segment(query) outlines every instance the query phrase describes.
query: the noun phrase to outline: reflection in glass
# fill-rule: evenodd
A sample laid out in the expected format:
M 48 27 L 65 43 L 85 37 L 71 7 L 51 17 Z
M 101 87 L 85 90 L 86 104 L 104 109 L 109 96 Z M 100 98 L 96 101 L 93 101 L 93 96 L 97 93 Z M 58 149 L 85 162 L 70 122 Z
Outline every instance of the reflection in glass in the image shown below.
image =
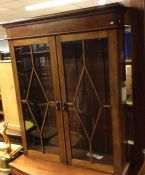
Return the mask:
M 72 151 L 72 158 L 82 159 L 90 161 L 90 157 L 86 157 L 86 153 L 89 152 L 90 149 L 89 144 L 88 138 L 86 133 L 85 133 L 83 128 L 79 120 L 75 111 L 76 110 L 70 109 L 69 112 L 69 116 L 70 132 L 70 136 Z
M 98 119 L 98 115 L 97 114 L 99 113 L 100 107 L 101 104 L 99 103 L 100 99 L 98 98 L 97 94 L 95 94 L 94 90 L 88 77 L 86 73 L 84 71 L 83 77 L 82 77 L 78 93 L 77 94 L 75 101 L 75 106 L 78 112 L 82 122 L 89 137 L 91 137 L 91 135 L 97 119 Z
M 101 113 L 97 126 L 93 135 L 91 143 L 92 147 L 92 153 L 98 155 L 98 158 L 100 155 L 100 160 L 99 158 L 97 159 L 94 155 L 93 158 L 93 162 L 97 162 L 107 164 L 113 164 L 113 156 L 112 158 L 113 152 L 113 147 L 112 143 L 113 143 L 112 139 L 112 135 L 111 118 L 110 109 L 106 108 L 105 107 Z
M 45 90 L 45 92 L 49 100 L 54 100 L 54 96 L 52 92 L 53 92 L 53 87 L 52 76 L 51 69 L 50 54 L 50 50 L 48 44 L 36 44 L 32 45 L 33 54 L 34 64 L 35 69 L 43 86 L 43 87 Z
M 19 80 L 20 91 L 21 95 L 21 99 L 25 99 L 27 94 L 29 82 L 30 81 L 30 77 L 32 69 L 32 61 L 30 51 L 30 46 L 17 46 L 19 47 L 15 47 L 15 54 L 17 67 L 17 71 Z
M 83 62 L 82 57 L 83 53 L 82 52 L 82 42 L 80 41 L 72 41 L 70 42 L 66 42 L 62 43 L 62 50 L 64 61 L 64 70 L 67 75 L 65 78 L 66 84 L 67 94 L 67 98 L 68 102 L 71 102 L 73 99 L 74 95 L 79 79 L 82 69 Z
M 32 113 L 31 113 L 27 104 L 23 103 L 22 105 L 23 113 L 25 124 L 26 136 L 28 149 L 34 149 L 34 144 L 35 146 L 34 141 L 33 137 L 32 139 L 31 132 L 33 132 L 35 129 L 37 133 L 39 136 L 40 134 L 40 133 L 37 126 L 35 122 L 35 120 L 32 115 Z M 40 147 L 35 147 L 35 150 L 40 151 L 41 151 L 41 147 L 39 146 Z M 40 139 L 39 138 L 38 143 L 41 143 Z
M 53 107 L 49 107 L 47 113 L 45 122 L 42 133 L 43 137 L 43 139 L 45 151 L 46 152 L 48 153 L 59 154 L 59 148 L 58 133 L 57 128 L 56 115 L 56 111 L 55 106 Z
M 85 160 L 91 162 L 99 162 L 103 163 L 112 164 L 112 131 L 110 109 L 108 107 L 110 104 L 109 74 L 108 67 L 108 41 L 105 37 L 101 39 L 89 39 L 80 41 L 66 42 L 62 42 L 62 51 L 63 55 L 64 69 L 66 80 L 66 85 L 67 99 L 70 103 L 68 110 L 69 116 L 70 134 L 72 153 L 72 158 L 77 159 Z
M 108 43 L 107 39 L 103 38 L 105 39 L 95 39 L 85 40 L 85 52 L 86 66 L 88 70 L 92 80 L 99 95 L 103 103 L 109 103 L 110 98 L 109 83 L 109 79 L 108 60 Z

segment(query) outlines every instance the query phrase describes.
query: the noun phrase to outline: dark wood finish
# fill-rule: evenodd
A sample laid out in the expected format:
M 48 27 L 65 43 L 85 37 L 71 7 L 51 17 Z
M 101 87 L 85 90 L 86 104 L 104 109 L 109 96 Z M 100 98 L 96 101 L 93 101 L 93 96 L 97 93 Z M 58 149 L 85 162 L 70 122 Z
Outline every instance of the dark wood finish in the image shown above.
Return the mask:
M 53 73 L 52 76 L 53 74 L 54 86 L 53 84 L 54 89 L 54 93 L 56 93 L 55 95 L 55 99 L 58 100 L 61 98 L 61 94 L 59 90 L 59 76 L 57 66 L 57 61 L 56 57 L 57 59 L 56 50 L 56 44 L 54 48 L 53 46 L 52 54 L 53 52 L 52 59 L 53 57 L 52 62 L 53 67 L 52 71 L 53 69 Z M 65 140 L 64 135 L 64 133 L 63 124 L 62 127 L 59 127 L 60 126 L 59 123 L 63 123 L 62 114 L 62 112 L 57 110 L 56 112 L 57 114 L 57 120 L 58 124 L 57 122 L 58 128 L 59 126 L 58 131 L 60 134 L 60 147 L 61 161 L 63 162 L 67 162 L 66 153 L 65 145 L 64 142 L 65 144 L 64 138 Z M 53 41 L 55 44 L 55 40 L 53 37 Z
M 18 108 L 19 117 L 21 122 L 20 121 L 20 125 L 22 132 L 22 143 L 25 151 L 25 153 L 27 149 L 26 140 L 26 133 L 23 131 L 25 130 L 24 123 L 25 123 L 24 120 L 22 113 L 22 109 L 21 102 L 20 100 L 17 100 Z M 13 75 L 15 76 L 14 81 L 16 89 L 19 89 L 19 85 L 17 72 L 16 61 L 15 63 L 14 59 L 10 60 L 12 61 L 12 65 Z M 14 47 L 13 42 L 11 42 L 9 43 L 10 47 L 10 51 L 11 49 L 10 54 L 13 55 L 14 55 Z M 17 99 L 20 99 L 20 91 L 16 91 L 16 93 Z
M 112 124 L 113 130 L 116 130 L 116 132 L 114 132 L 112 133 L 114 138 L 113 143 L 115 145 L 118 145 L 118 148 L 114 150 L 114 161 L 116 161 L 116 173 L 115 171 L 116 175 L 118 172 L 117 172 L 118 170 L 121 171 L 123 165 L 121 164 L 123 163 L 122 161 L 123 159 L 121 158 L 120 160 L 116 158 L 118 157 L 122 157 L 123 156 L 123 152 L 121 144 L 120 145 L 119 147 L 118 143 L 121 141 L 122 133 L 123 132 L 121 128 L 122 122 L 121 122 L 122 120 L 118 117 L 121 117 L 121 114 L 119 110 L 120 96 L 120 88 L 114 88 L 116 87 L 120 87 L 119 83 L 120 79 L 114 75 L 118 74 L 119 68 L 118 69 L 119 64 L 118 60 L 115 58 L 119 56 L 117 52 L 113 52 L 119 50 L 116 44 L 113 45 L 109 45 L 110 49 L 109 48 L 110 52 L 109 54 L 110 58 L 110 63 L 109 67 L 110 73 L 110 85 L 114 84 L 112 88 L 111 86 L 111 90 L 113 93 L 112 92 L 111 97 L 112 115 Z M 113 31 L 114 33 L 115 34 L 110 36 L 110 40 L 114 42 L 112 43 L 116 43 L 117 41 L 117 35 L 116 31 Z M 116 135 L 117 133 L 118 137 L 116 139 Z M 112 73 L 111 70 L 113 69 L 114 69 Z M 115 147 L 117 146 L 113 146 Z M 116 129 L 117 127 L 117 130 Z
M 66 101 L 67 101 L 66 97 L 65 86 L 65 82 L 64 84 L 65 80 L 63 65 L 63 62 L 61 48 L 61 43 L 59 38 L 56 38 L 57 52 L 58 56 L 59 54 L 61 59 L 58 59 L 58 65 L 60 65 L 59 68 L 60 84 L 61 88 L 62 86 L 61 91 L 62 100 L 63 98 L 65 102 Z M 71 153 L 70 149 L 67 148 L 70 148 L 70 139 L 69 132 L 65 132 L 65 137 L 67 141 L 66 146 L 67 144 L 66 149 L 66 151 L 68 159 L 67 161 L 70 165 L 71 161 Z M 64 127 L 66 131 L 69 131 L 69 129 L 68 116 L 66 112 L 63 112 L 64 122 Z
M 116 13 L 121 12 L 121 14 L 123 9 L 124 11 L 125 7 L 120 5 L 118 4 L 120 3 L 113 3 L 113 6 L 112 4 L 108 4 L 104 6 L 106 7 L 102 6 L 91 7 L 83 9 L 76 10 L 65 12 L 49 15 L 48 16 L 46 15 L 35 18 L 33 18 L 29 20 L 27 20 L 27 23 L 31 25 L 31 24 L 36 23 L 42 23 L 60 20 L 65 19 L 81 17 L 97 14 L 97 15 L 107 13 L 105 14 L 114 12 Z M 25 25 L 25 21 L 20 21 L 18 22 L 8 23 L 3 25 L 4 27 L 21 26 L 21 25 L 23 26 Z
M 118 3 L 117 3 L 112 6 L 113 5 L 107 5 L 104 10 L 104 7 L 95 7 L 83 10 L 79 10 L 65 13 L 62 13 L 50 16 L 46 16 L 36 19 L 15 23 L 3 25 L 7 28 L 8 39 L 16 38 L 21 38 L 39 36 L 46 35 L 50 35 L 64 33 L 74 33 L 74 32 L 100 29 L 105 28 L 113 28 L 119 26 L 117 25 L 122 25 L 122 13 L 125 9 L 126 8 L 122 6 L 118 6 Z M 114 15 L 117 11 L 118 15 Z M 29 25 L 24 25 L 26 24 L 31 24 Z M 40 29 L 43 28 L 43 31 Z
M 56 58 L 56 54 L 55 50 L 56 50 L 55 46 L 55 42 L 54 37 L 48 37 L 50 38 L 45 37 L 44 38 L 26 39 L 25 38 L 25 42 L 22 40 L 15 40 L 13 43 L 12 52 L 13 54 L 13 48 L 17 46 L 25 46 L 35 44 L 42 44 L 47 43 L 50 45 L 51 55 L 51 61 L 52 73 L 53 80 L 54 94 L 55 101 L 53 102 L 51 102 L 53 107 L 53 104 L 60 99 L 59 82 L 58 77 L 57 62 Z M 54 155 L 49 155 L 49 157 L 45 158 L 46 154 L 42 154 L 41 156 L 48 160 L 53 160 L 59 163 L 61 158 L 61 162 L 66 162 L 66 157 L 64 139 L 64 134 L 62 121 L 62 112 L 57 110 L 56 109 L 56 114 L 58 130 L 59 135 L 60 139 L 59 138 L 60 144 L 60 151 L 57 151 L 60 156 L 60 158 Z M 25 132 L 21 132 L 23 133 L 24 143 L 25 152 L 29 154 L 28 147 L 29 146 L 25 144 L 27 143 Z M 34 70 L 35 73 L 46 98 L 47 98 L 45 91 L 37 73 L 35 69 Z M 32 155 L 35 155 L 35 157 L 38 157 L 38 153 L 34 151 L 34 152 L 29 153 Z M 26 103 L 29 103 L 29 99 L 28 98 L 29 94 L 28 92 L 26 99 Z M 20 118 L 22 125 L 24 124 L 24 117 Z M 33 118 L 35 118 L 32 111 L 30 107 L 29 108 L 29 109 Z M 31 84 L 29 83 L 28 90 L 29 92 L 30 90 Z M 32 81 L 32 72 L 30 78 L 29 82 L 30 82 Z M 32 61 L 32 66 L 35 67 L 34 65 L 34 61 Z M 23 113 L 24 112 L 20 111 L 20 115 L 23 115 Z M 31 54 L 33 59 L 34 59 L 33 56 L 32 51 L 31 49 Z M 44 148 L 42 146 L 42 152 L 44 152 Z M 23 130 L 22 128 L 23 131 L 25 131 L 25 125 Z M 44 126 L 44 122 L 42 126 L 43 128 Z M 17 68 L 15 67 L 14 69 L 16 70 Z M 17 85 L 19 86 L 19 84 Z M 17 87 L 19 88 L 21 87 Z M 14 64 L 15 66 L 15 63 Z M 20 96 L 19 97 L 20 99 Z M 23 126 L 22 127 L 23 129 Z M 39 136 L 39 133 L 38 134 Z
M 10 163 L 10 165 L 12 169 L 12 175 L 23 175 L 27 174 L 36 175 L 44 174 L 47 175 L 54 175 L 58 174 L 67 175 L 65 174 L 70 175 L 74 174 L 77 175 L 84 175 L 82 174 L 91 175 L 111 175 L 111 174 L 100 172 L 97 173 L 97 172 L 80 168 L 76 168 L 69 166 L 61 164 L 55 163 L 46 162 L 46 161 L 39 159 L 35 159 L 28 157 L 22 155 L 14 161 Z
M 28 156 L 23 156 L 11 164 L 14 174 L 26 174 L 33 171 L 39 174 L 51 174 L 50 162 L 47 161 L 63 162 L 72 165 L 95 169 L 95 170 L 107 172 L 108 174 L 121 175 L 126 164 L 125 154 L 126 154 L 124 142 L 125 138 L 124 133 L 124 121 L 122 109 L 121 90 L 121 82 L 124 81 L 123 76 L 122 62 L 123 42 L 123 31 L 124 29 L 123 14 L 126 8 L 118 4 L 101 6 L 67 13 L 58 14 L 21 22 L 5 25 L 9 39 L 12 61 L 16 87 L 23 141 L 24 151 Z M 52 118 L 56 121 L 56 131 L 50 138 L 46 138 L 43 134 L 45 124 L 50 125 Z M 75 53 L 74 58 L 69 54 L 67 50 L 63 50 L 63 43 L 67 44 L 70 42 L 79 42 L 78 52 L 71 50 L 71 54 Z M 25 112 L 35 125 L 27 131 L 25 121 L 26 119 Z M 64 174 L 74 173 L 79 175 L 80 171 L 69 166 L 67 166 L 69 173 L 65 169 Z M 80 59 L 81 68 L 75 68 L 76 64 L 69 61 Z M 78 132 L 72 129 L 72 120 L 76 126 L 79 125 Z M 26 74 L 28 79 L 25 84 L 20 78 Z M 68 100 L 69 92 L 68 87 L 71 88 L 72 100 Z M 35 167 L 24 166 L 23 161 L 27 163 L 32 163 Z M 104 159 L 96 158 L 97 154 L 101 154 Z M 49 93 L 55 96 L 50 100 L 48 96 Z M 69 68 L 73 72 L 67 76 Z M 60 173 L 54 169 L 52 174 Z M 95 48 L 92 52 L 89 50 L 91 47 Z M 50 121 L 46 123 L 49 117 L 52 117 Z M 51 108 L 54 112 L 48 113 Z M 78 75 L 78 80 L 73 80 Z M 58 164 L 63 170 L 63 165 Z M 90 174 L 98 174 L 92 171 Z M 70 83 L 67 88 L 67 81 Z M 97 53 L 93 53 L 97 48 Z M 17 167 L 16 163 L 19 163 L 19 167 Z M 24 89 L 23 84 L 27 86 Z M 48 86 L 52 87 L 51 91 Z
M 129 173 L 135 175 L 136 175 L 143 163 L 144 159 L 142 152 L 142 151 L 145 147 L 145 132 L 140 128 L 144 128 L 145 124 L 145 117 L 144 119 L 145 111 L 145 103 L 143 99 L 145 98 L 145 81 L 144 77 L 145 63 L 145 43 L 145 37 L 144 19 L 144 11 L 145 7 L 144 0 L 137 0 L 139 1 L 134 0 L 130 0 L 130 2 L 132 9 L 130 21 L 132 26 L 132 63 L 133 67 L 132 71 L 133 77 L 133 102 L 134 106 L 133 107 L 134 121 L 135 129 L 134 127 L 135 133 L 135 141 L 134 139 L 135 144 L 133 154 L 132 172 Z M 143 45 L 142 46 L 142 47 L 139 46 Z M 138 26 L 143 26 L 141 27 Z

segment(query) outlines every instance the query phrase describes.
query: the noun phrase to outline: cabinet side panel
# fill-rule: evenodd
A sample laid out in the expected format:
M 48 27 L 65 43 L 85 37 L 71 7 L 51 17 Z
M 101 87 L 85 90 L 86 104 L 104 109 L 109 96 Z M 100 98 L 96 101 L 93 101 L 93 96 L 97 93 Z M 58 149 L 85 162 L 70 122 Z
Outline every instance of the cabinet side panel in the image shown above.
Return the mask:
M 4 115 L 5 121 L 9 123 L 10 124 L 12 124 L 11 129 L 20 130 L 19 122 L 19 118 L 17 105 L 16 98 L 15 88 L 13 76 L 11 62 L 7 63 L 0 63 L 0 84 L 2 96 L 2 101 L 3 105 Z

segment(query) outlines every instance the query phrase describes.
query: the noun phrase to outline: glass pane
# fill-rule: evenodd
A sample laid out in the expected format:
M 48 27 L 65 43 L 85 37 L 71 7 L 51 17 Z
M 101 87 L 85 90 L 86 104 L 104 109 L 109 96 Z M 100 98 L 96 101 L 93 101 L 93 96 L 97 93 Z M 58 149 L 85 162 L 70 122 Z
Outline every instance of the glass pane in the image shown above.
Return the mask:
M 72 102 L 74 97 L 75 89 L 76 91 L 77 86 L 80 76 L 82 69 L 83 62 L 82 58 L 82 42 L 80 41 L 71 41 L 69 42 L 63 42 L 62 45 L 62 50 L 64 62 L 64 67 L 65 75 L 68 75 L 66 76 L 65 77 L 66 86 L 67 96 L 67 100 L 68 102 Z
M 57 128 L 56 115 L 56 111 L 55 106 L 53 107 L 49 107 L 48 110 L 44 126 L 42 134 L 43 135 L 44 151 L 48 153 L 59 154 L 59 148 L 58 133 Z
M 35 73 L 33 73 L 32 81 L 30 87 L 29 95 L 28 98 L 28 102 L 33 114 L 37 124 L 41 130 L 41 127 L 44 119 L 44 115 L 45 113 L 47 100 L 41 86 L 39 80 L 38 82 L 38 78 L 37 78 Z M 44 110 L 44 106 L 45 104 L 45 108 Z M 42 107 L 43 105 L 43 109 Z
M 70 131 L 70 135 L 72 151 L 72 158 L 78 158 L 76 159 L 86 160 L 90 161 L 90 157 L 88 157 L 86 156 L 90 149 L 89 145 L 89 141 L 87 136 L 85 132 L 84 133 L 84 128 L 83 128 L 78 116 L 76 112 L 74 111 L 76 110 L 70 109 L 69 112 L 69 117 Z
M 110 110 L 106 109 L 104 109 L 101 113 L 98 123 L 94 128 L 94 132 L 92 136 L 89 140 L 84 131 L 84 128 L 83 128 L 78 116 L 73 110 L 69 110 L 70 132 L 71 143 L 72 151 L 72 158 L 77 159 L 84 160 L 90 162 L 91 162 L 91 156 L 94 163 L 113 164 L 112 141 L 111 121 Z
M 40 80 L 44 89 L 45 89 L 45 92 L 49 100 L 54 100 L 53 88 L 52 75 L 51 69 L 50 56 L 50 50 L 48 44 L 34 44 L 36 45 L 32 45 L 33 54 L 34 64 L 35 69 Z
M 78 93 L 77 94 L 75 101 L 75 106 L 79 114 L 80 119 L 82 122 L 87 133 L 90 138 L 93 131 L 94 126 L 98 117 L 98 115 L 101 105 L 99 101 L 101 101 L 100 100 L 96 93 L 95 94 L 95 90 L 92 85 L 89 79 L 89 78 L 85 72 L 84 71 L 81 81 Z
M 16 58 L 17 70 L 19 82 L 20 87 L 21 99 L 25 99 L 26 98 L 29 82 L 32 69 L 32 61 L 30 51 L 30 46 L 17 46 L 19 47 L 15 47 L 15 54 Z
M 95 39 L 85 40 L 85 48 L 86 64 L 87 68 L 92 80 L 99 95 L 101 99 L 104 103 L 109 103 L 110 101 L 109 79 L 108 60 L 108 40 L 105 38 L 101 39 Z
M 28 46 L 23 46 L 15 47 L 16 60 L 17 64 L 17 68 L 21 94 L 21 99 L 25 124 L 26 137 L 28 149 L 34 150 L 45 153 L 55 154 L 59 154 L 59 147 L 57 127 L 56 118 L 56 110 L 54 104 L 53 84 L 52 79 L 52 75 L 50 57 L 50 50 L 48 44 L 36 44 Z
M 70 135 L 72 151 L 72 157 L 76 159 L 87 160 L 85 161 L 112 164 L 112 132 L 111 119 L 110 108 L 108 108 L 104 105 L 110 106 L 109 74 L 108 65 L 108 41 L 105 37 L 101 39 L 91 39 L 80 41 L 66 42 L 62 44 L 63 53 L 64 65 L 66 81 L 66 87 L 67 97 L 70 101 L 74 101 L 74 106 L 69 106 L 68 111 L 69 115 Z M 76 46 L 79 42 L 80 53 L 79 70 L 76 69 L 76 61 L 77 56 L 74 56 Z M 69 65 L 67 64 L 68 58 L 71 58 L 71 64 Z M 75 68 L 71 68 L 72 64 Z M 76 60 L 72 61 L 74 57 Z M 68 50 L 68 55 L 66 54 Z M 77 77 L 77 79 L 74 78 Z
M 46 52 L 47 54 L 49 51 L 49 49 L 48 44 L 33 44 L 32 47 L 33 53 L 38 53 L 38 54 L 42 53 L 42 54 Z
M 40 132 L 34 119 L 31 112 L 30 113 L 30 109 L 27 104 L 24 104 L 22 105 L 23 109 L 23 113 L 25 124 L 26 137 L 28 149 L 31 149 L 36 150 L 41 152 L 41 150 L 42 152 L 41 147 Z M 34 135 L 39 135 L 38 139 L 36 140 L 34 137 Z
M 92 136 L 91 147 L 92 145 L 92 152 L 93 162 L 104 163 L 104 164 L 108 164 L 112 165 L 113 163 L 113 149 L 112 142 L 113 144 L 112 137 L 112 129 L 111 118 L 110 109 L 106 108 L 104 108 L 99 117 L 99 119 L 94 131 L 95 131 L 93 135 Z

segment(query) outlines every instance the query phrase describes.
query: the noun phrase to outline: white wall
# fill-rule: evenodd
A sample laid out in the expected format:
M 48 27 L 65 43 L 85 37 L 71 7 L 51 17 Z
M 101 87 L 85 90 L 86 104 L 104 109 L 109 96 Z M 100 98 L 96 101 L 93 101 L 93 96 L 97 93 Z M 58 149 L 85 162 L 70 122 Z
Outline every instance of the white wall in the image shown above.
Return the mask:
M 0 40 L 0 51 L 9 52 L 9 48 L 8 41 L 6 40 Z

